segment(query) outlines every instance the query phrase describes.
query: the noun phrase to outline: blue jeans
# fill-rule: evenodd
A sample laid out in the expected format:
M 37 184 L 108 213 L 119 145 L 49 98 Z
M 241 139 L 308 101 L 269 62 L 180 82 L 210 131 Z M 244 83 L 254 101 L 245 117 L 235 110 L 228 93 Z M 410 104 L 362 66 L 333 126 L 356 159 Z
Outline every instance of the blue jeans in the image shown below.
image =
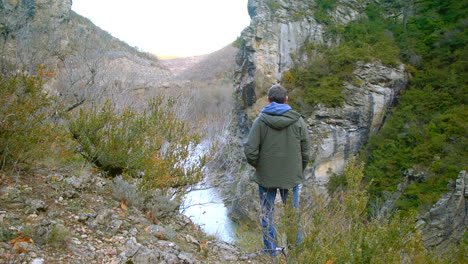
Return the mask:
M 276 196 L 278 190 L 279 190 L 283 204 L 286 204 L 288 197 L 289 191 L 288 189 L 272 188 L 265 188 L 259 185 L 259 191 L 261 207 L 261 221 L 263 229 L 263 235 L 264 249 L 266 253 L 273 255 L 277 255 L 279 251 L 276 251 L 277 245 L 277 239 L 276 234 L 277 232 L 274 225 L 274 203 Z M 299 194 L 300 186 L 297 186 L 292 189 L 293 191 L 292 208 L 299 208 Z M 299 228 L 297 231 L 297 239 L 296 246 L 302 242 L 302 233 Z

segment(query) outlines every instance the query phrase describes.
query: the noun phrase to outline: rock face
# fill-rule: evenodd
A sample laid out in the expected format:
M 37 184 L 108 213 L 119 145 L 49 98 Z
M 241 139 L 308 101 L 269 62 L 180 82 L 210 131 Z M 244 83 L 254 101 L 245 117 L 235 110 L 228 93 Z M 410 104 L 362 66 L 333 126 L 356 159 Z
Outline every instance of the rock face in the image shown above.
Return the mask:
M 282 0 L 278 1 L 250 0 L 247 4 L 252 23 L 243 31 L 241 36 L 243 45 L 236 57 L 237 65 L 235 88 L 239 107 L 237 111 L 237 126 L 233 131 L 234 136 L 231 149 L 242 149 L 242 142 L 247 134 L 252 121 L 257 117 L 260 111 L 268 102 L 266 96 L 269 87 L 281 81 L 283 73 L 290 70 L 296 63 L 304 63 L 309 59 L 301 51 L 302 46 L 308 43 L 323 44 L 329 46 L 336 45 L 339 40 L 327 31 L 326 27 L 314 19 L 315 1 L 294 1 Z M 379 130 L 383 123 L 388 109 L 395 102 L 400 91 L 405 88 L 408 81 L 403 65 L 393 68 L 386 67 L 377 60 L 370 63 L 357 63 L 353 72 L 355 80 L 351 83 L 343 83 L 345 100 L 342 106 L 332 108 L 318 105 L 311 114 L 306 116 L 312 144 L 312 160 L 306 172 L 307 180 L 302 188 L 304 204 L 308 203 L 314 188 L 322 188 L 333 173 L 339 174 L 343 171 L 346 161 L 355 154 L 371 134 Z M 257 191 L 255 185 L 248 178 L 253 172 L 238 167 L 241 173 L 237 173 L 238 178 L 231 207 L 231 215 L 234 220 L 242 221 L 256 219 L 258 214 Z M 339 1 L 338 6 L 329 14 L 334 23 L 344 24 L 363 16 L 365 1 L 351 1 Z M 228 161 L 232 164 L 243 164 L 241 155 Z
M 281 81 L 282 74 L 290 69 L 297 61 L 303 61 L 307 58 L 291 58 L 300 53 L 301 48 L 306 42 L 333 45 L 336 40 L 327 33 L 326 28 L 315 20 L 313 15 L 314 5 L 313 1 L 272 1 L 250 0 L 248 5 L 249 13 L 252 19 L 250 26 L 243 31 L 241 36 L 245 45 L 238 54 L 237 61 L 238 67 L 236 83 L 236 89 L 239 103 L 248 120 L 253 120 L 267 103 L 266 94 L 269 87 Z M 313 160 L 309 176 L 323 182 L 327 182 L 328 177 L 333 173 L 341 173 L 348 158 L 356 153 L 371 133 L 377 131 L 383 123 L 388 107 L 393 104 L 400 90 L 404 89 L 408 81 L 402 65 L 396 68 L 388 68 L 377 61 L 369 64 L 357 64 L 354 72 L 358 85 L 345 83 L 345 103 L 340 107 L 330 108 L 319 105 L 311 115 L 306 117 L 313 144 L 312 150 Z M 335 22 L 344 24 L 362 16 L 363 5 L 362 1 L 340 1 L 338 7 L 330 14 Z M 242 130 L 246 131 L 250 121 L 239 124 Z
M 377 62 L 369 64 L 358 64 L 354 73 L 357 79 L 361 81 L 361 85 L 357 86 L 348 83 L 344 92 L 346 97 L 344 105 L 336 108 L 318 107 L 307 120 L 310 126 L 311 136 L 313 140 L 312 155 L 314 161 L 312 174 L 319 182 L 326 182 L 331 173 L 341 173 L 344 168 L 346 161 L 358 151 L 370 134 L 378 131 L 383 123 L 388 109 L 394 102 L 398 93 L 404 88 L 407 82 L 403 66 L 396 68 L 389 68 Z
M 131 104 L 149 95 L 151 91 L 156 89 L 171 73 L 152 55 L 140 52 L 95 26 L 87 19 L 71 11 L 72 0 L 41 0 L 37 1 L 29 0 L 0 0 L 0 47 L 3 56 L 0 61 L 0 67 L 2 71 L 7 70 L 7 65 L 16 65 L 24 68 L 32 74 L 39 73 L 44 77 L 45 87 L 48 91 L 58 95 L 67 102 L 71 104 L 86 101 L 97 101 L 103 99 L 111 99 L 121 104 Z
M 466 171 L 461 171 L 456 181 L 449 185 L 450 192 L 443 197 L 423 216 L 419 222 L 423 234 L 423 238 L 427 246 L 443 251 L 450 249 L 450 247 L 460 241 L 466 231 L 466 226 L 468 226 L 468 176 Z

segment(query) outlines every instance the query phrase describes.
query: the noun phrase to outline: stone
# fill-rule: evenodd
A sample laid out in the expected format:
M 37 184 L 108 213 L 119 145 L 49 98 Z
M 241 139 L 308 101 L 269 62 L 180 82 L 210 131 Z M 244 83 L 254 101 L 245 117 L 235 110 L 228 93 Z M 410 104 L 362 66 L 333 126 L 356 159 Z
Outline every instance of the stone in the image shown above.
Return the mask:
M 177 257 L 179 258 L 180 262 L 181 263 L 185 263 L 190 264 L 195 263 L 196 258 L 195 257 L 194 255 L 190 253 L 182 252 Z
M 455 186 L 434 205 L 418 222 L 418 226 L 423 234 L 423 239 L 426 245 L 436 251 L 443 252 L 450 250 L 451 246 L 456 245 L 465 232 L 468 225 L 468 175 L 465 171 L 461 171 L 458 176 Z
M 226 252 L 222 254 L 221 259 L 224 261 L 236 261 L 238 260 L 238 256 L 232 253 Z
M 110 230 L 110 231 L 115 233 L 115 232 L 119 231 L 122 226 L 124 222 L 121 220 L 115 219 L 111 221 L 109 226 Z
M 123 253 L 125 256 L 126 257 L 130 258 L 136 255 L 136 254 L 142 247 L 142 245 L 138 243 L 134 237 L 131 237 L 125 244 L 125 249 L 126 249 Z
M 48 206 L 43 200 L 29 199 L 26 201 L 26 205 L 30 208 L 27 208 L 31 210 L 34 212 L 46 211 L 48 208 Z
M 95 219 L 98 224 L 105 224 L 111 216 L 113 212 L 111 209 L 109 209 L 105 208 L 98 212 L 98 213 Z
M 6 216 L 6 211 L 0 211 L 0 224 L 3 223 L 3 220 Z
M 13 249 L 14 249 L 19 253 L 28 252 L 32 252 L 36 250 L 36 249 L 33 244 L 29 242 L 25 242 L 21 241 L 14 244 Z
M 166 263 L 171 264 L 178 264 L 182 263 L 178 257 L 177 254 L 171 253 L 167 251 L 161 251 L 160 254 L 160 258 L 166 262 Z
M 44 263 L 44 259 L 42 258 L 36 258 L 32 260 L 31 263 L 32 264 L 42 264 Z
M 131 237 L 135 237 L 138 233 L 138 229 L 134 228 L 130 228 L 132 229 L 128 230 L 128 235 L 133 236 Z
M 81 190 L 89 187 L 92 181 L 93 181 L 92 176 L 91 174 L 82 174 L 82 175 L 78 177 L 74 176 L 66 178 L 65 179 L 64 181 L 69 184 L 77 190 Z
M 85 212 L 81 212 L 79 215 L 78 221 L 79 220 L 81 222 L 85 222 L 89 220 L 94 219 L 96 218 L 98 214 L 92 211 L 89 211 L 89 210 Z
M 53 182 L 58 182 L 62 181 L 64 177 L 63 176 L 63 175 L 55 173 L 54 173 L 52 174 L 51 174 L 47 176 L 47 180 Z
M 63 201 L 63 198 L 72 199 L 78 197 L 78 192 L 76 190 L 72 189 L 67 189 L 65 190 L 64 190 L 61 197 L 59 197 L 59 202 L 61 202 L 60 198 L 62 198 Z
M 135 264 L 146 264 L 161 263 L 160 260 L 160 253 L 155 250 L 151 250 L 146 248 L 142 248 L 132 259 L 132 262 Z
M 188 234 L 187 233 L 184 237 L 185 240 L 190 243 L 194 244 L 198 246 L 200 245 L 200 242 L 192 236 Z
M 174 239 L 177 235 L 177 232 L 173 230 L 170 226 L 166 226 L 164 227 L 157 225 L 149 225 L 145 230 L 149 233 L 155 236 L 159 239 L 166 240 L 170 240 Z

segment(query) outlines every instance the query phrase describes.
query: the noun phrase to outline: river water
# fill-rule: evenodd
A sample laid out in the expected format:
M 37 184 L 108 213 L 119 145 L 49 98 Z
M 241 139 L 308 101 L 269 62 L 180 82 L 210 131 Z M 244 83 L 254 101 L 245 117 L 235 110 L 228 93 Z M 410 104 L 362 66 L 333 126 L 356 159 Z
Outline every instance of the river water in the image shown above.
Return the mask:
M 236 233 L 235 223 L 228 217 L 228 211 L 218 190 L 214 187 L 208 187 L 198 186 L 191 191 L 184 197 L 181 208 L 181 212 L 192 219 L 193 222 L 201 227 L 204 232 L 219 239 L 220 240 L 231 243 L 235 241 Z
M 180 212 L 189 217 L 196 224 L 200 226 L 205 233 L 226 242 L 235 242 L 236 233 L 235 223 L 228 217 L 228 210 L 225 205 L 218 189 L 209 185 L 210 177 L 214 177 L 212 173 L 206 173 L 205 181 L 209 183 L 201 183 L 191 189 L 184 197 L 182 201 Z M 205 142 L 197 146 L 192 157 L 192 162 L 197 162 L 200 156 L 209 149 L 209 144 Z

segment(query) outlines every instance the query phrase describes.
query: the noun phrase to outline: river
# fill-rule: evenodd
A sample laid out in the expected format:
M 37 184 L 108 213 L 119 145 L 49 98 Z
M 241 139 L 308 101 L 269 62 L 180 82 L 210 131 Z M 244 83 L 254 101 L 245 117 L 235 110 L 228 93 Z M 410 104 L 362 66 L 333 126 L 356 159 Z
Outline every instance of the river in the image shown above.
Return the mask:
M 220 240 L 231 243 L 235 241 L 236 233 L 235 223 L 228 217 L 228 211 L 216 187 L 211 187 L 197 186 L 184 197 L 181 208 L 181 212 L 192 219 L 193 222 L 201 227 L 204 232 L 219 239 Z
M 235 241 L 236 233 L 235 223 L 229 218 L 227 209 L 218 188 L 211 186 L 209 177 L 214 175 L 211 173 L 206 173 L 206 177 L 205 182 L 200 183 L 192 188 L 184 197 L 182 201 L 180 212 L 189 217 L 195 224 L 199 225 L 206 234 L 213 236 L 223 241 L 231 243 Z M 197 146 L 192 157 L 192 162 L 196 162 L 201 155 L 209 149 L 209 144 L 205 142 Z

